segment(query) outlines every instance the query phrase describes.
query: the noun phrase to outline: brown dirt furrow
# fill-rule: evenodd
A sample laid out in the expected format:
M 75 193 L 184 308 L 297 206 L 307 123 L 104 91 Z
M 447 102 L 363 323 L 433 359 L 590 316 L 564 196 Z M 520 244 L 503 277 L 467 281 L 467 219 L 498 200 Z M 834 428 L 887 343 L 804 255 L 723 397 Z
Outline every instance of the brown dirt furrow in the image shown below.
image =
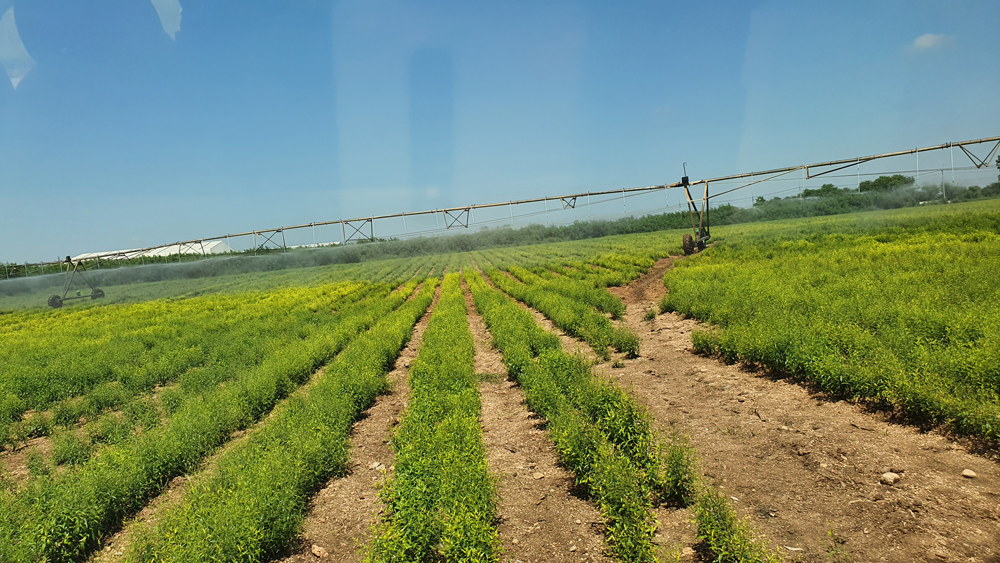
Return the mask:
M 526 408 L 523 390 L 507 378 L 500 353 L 491 346 L 492 339 L 463 281 L 470 328 L 476 344 L 475 372 L 494 376 L 481 382 L 479 388 L 482 404 L 481 421 L 489 466 L 498 479 L 500 497 L 499 508 L 500 523 L 498 529 L 507 561 L 524 563 L 543 562 L 612 561 L 604 555 L 601 515 L 593 505 L 575 495 L 572 475 L 558 464 L 556 452 L 544 429 L 544 422 Z
M 607 288 L 609 292 L 625 301 L 627 305 L 631 304 L 646 305 L 639 312 L 644 313 L 649 305 L 655 306 L 664 293 L 664 287 L 662 281 L 663 275 L 673 264 L 675 257 L 666 257 L 658 260 L 648 272 L 627 286 Z
M 938 432 L 925 432 L 858 405 L 826 396 L 803 383 L 750 371 L 691 353 L 690 332 L 703 324 L 672 314 L 659 315 L 654 321 L 641 321 L 643 312 L 663 295 L 661 264 L 620 292 L 630 308 L 625 319 L 641 338 L 643 357 L 626 361 L 623 369 L 597 368 L 632 392 L 663 428 L 674 427 L 689 435 L 699 454 L 704 475 L 719 486 L 741 516 L 750 516 L 753 525 L 790 561 L 1000 561 L 1000 472 L 995 461 L 968 452 L 964 447 Z M 882 474 L 892 470 L 902 477 L 893 487 L 880 482 Z M 667 545 L 680 539 L 671 536 L 671 526 L 662 526 Z M 970 479 L 961 475 L 968 468 L 978 475 Z M 838 551 L 851 559 L 837 559 Z
M 0 449 L 0 466 L 3 470 L 0 475 L 8 477 L 19 487 L 25 486 L 32 477 L 28 467 L 28 459 L 34 452 L 46 460 L 51 459 L 52 444 L 51 440 L 47 435 L 30 439 L 24 445 L 11 450 Z
M 190 485 L 207 474 L 218 458 L 257 431 L 273 417 L 279 406 L 278 406 L 248 429 L 234 432 L 229 441 L 224 444 L 211 455 L 203 461 L 198 472 L 192 475 L 175 477 L 157 497 L 153 498 L 140 512 L 131 519 L 117 532 L 105 540 L 101 549 L 93 554 L 88 560 L 92 563 L 111 563 L 124 560 L 135 534 L 140 534 L 158 521 L 161 514 L 182 500 Z M 312 386 L 325 371 L 325 366 L 315 372 L 307 382 L 294 391 L 292 395 L 304 393 Z M 407 300 L 412 298 L 423 287 L 421 282 Z
M 155 497 L 137 514 L 125 522 L 122 528 L 105 540 L 101 549 L 92 554 L 88 561 L 92 563 L 112 563 L 124 560 L 136 534 L 142 534 L 156 524 L 163 513 L 181 502 L 190 486 L 208 475 L 220 457 L 258 431 L 274 417 L 281 403 L 247 429 L 234 431 L 229 439 L 201 463 L 197 472 L 189 475 L 179 476 L 170 481 L 161 493 Z M 325 365 L 315 372 L 308 381 L 293 392 L 292 396 L 304 393 L 321 377 L 325 370 Z
M 92 563 L 110 563 L 123 561 L 129 549 L 136 534 L 141 534 L 143 530 L 155 525 L 164 511 L 180 502 L 190 485 L 188 477 L 175 477 L 159 495 L 154 498 L 135 516 L 131 520 L 127 521 L 125 526 L 105 541 L 101 549 L 92 554 L 88 561 Z M 212 463 L 208 460 L 206 466 Z
M 532 308 L 526 304 L 514 298 L 512 298 L 521 308 L 529 312 L 537 323 L 544 329 L 557 335 L 560 339 L 563 349 L 572 354 L 581 354 L 590 361 L 595 363 L 600 361 L 593 349 L 584 341 L 567 334 L 558 327 L 542 313 Z M 487 275 L 483 272 L 482 276 L 486 283 L 495 289 L 506 295 L 503 291 L 499 289 Z
M 311 561 L 363 562 L 362 546 L 368 540 L 371 528 L 382 508 L 378 492 L 392 468 L 394 454 L 390 442 L 393 429 L 399 422 L 409 398 L 408 369 L 419 350 L 424 332 L 440 296 L 441 288 L 439 284 L 431 305 L 414 328 L 411 339 L 401 352 L 387 378 L 390 385 L 390 392 L 377 398 L 376 402 L 353 426 L 350 439 L 350 458 L 347 476 L 332 479 L 312 498 L 303 526 L 303 533 L 290 555 L 281 560 L 286 563 Z M 313 552 L 314 547 L 323 549 L 328 555 L 320 560 Z

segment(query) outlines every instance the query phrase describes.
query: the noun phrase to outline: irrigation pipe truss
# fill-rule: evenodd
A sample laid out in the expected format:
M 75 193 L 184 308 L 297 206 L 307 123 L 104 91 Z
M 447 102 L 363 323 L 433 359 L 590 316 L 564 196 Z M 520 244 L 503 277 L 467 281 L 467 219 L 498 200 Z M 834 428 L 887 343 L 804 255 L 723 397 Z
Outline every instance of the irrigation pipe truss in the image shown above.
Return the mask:
M 285 248 L 284 231 L 340 224 L 342 232 L 341 244 L 375 239 L 374 222 L 401 218 L 405 227 L 406 217 L 433 216 L 440 215 L 444 222 L 444 229 L 468 228 L 473 210 L 506 207 L 511 207 L 510 219 L 514 219 L 513 206 L 543 202 L 548 213 L 548 202 L 555 202 L 563 209 L 576 208 L 578 200 L 588 200 L 583 205 L 591 205 L 593 196 L 617 196 L 603 201 L 663 190 L 683 188 L 687 191 L 689 205 L 698 202 L 706 206 L 709 200 L 764 182 L 777 179 L 794 171 L 804 171 L 804 179 L 811 179 L 880 159 L 914 154 L 919 160 L 919 153 L 947 149 L 952 151 L 952 166 L 954 167 L 954 148 L 958 148 L 970 159 L 977 169 L 989 166 L 1000 147 L 1000 136 L 950 143 L 882 154 L 765 170 L 699 180 L 692 182 L 684 181 L 660 185 L 578 193 L 458 207 L 317 222 L 210 237 L 136 249 L 88 255 L 85 260 L 138 258 L 154 251 L 176 247 L 179 253 L 205 252 L 204 243 L 245 236 L 254 236 L 254 249 L 273 248 Z M 711 184 L 745 179 L 751 180 L 734 188 L 709 195 L 707 187 Z M 985 158 L 979 158 L 965 147 L 985 143 L 995 143 Z M 688 187 L 704 185 L 704 197 L 692 199 Z M 42 266 L 56 264 L 61 262 L 40 262 L 23 266 Z M 434 231 L 405 232 L 406 237 Z

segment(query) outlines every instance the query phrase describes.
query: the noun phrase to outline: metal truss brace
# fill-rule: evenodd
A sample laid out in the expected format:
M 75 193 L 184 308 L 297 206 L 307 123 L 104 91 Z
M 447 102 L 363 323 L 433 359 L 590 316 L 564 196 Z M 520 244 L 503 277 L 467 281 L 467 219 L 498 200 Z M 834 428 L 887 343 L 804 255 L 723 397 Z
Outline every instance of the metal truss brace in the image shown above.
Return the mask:
M 855 162 L 850 163 L 839 167 L 821 172 L 817 174 L 810 174 L 810 166 L 805 166 L 806 174 L 806 179 L 812 179 L 834 172 L 842 170 L 849 167 L 858 166 L 863 163 L 865 163 L 876 159 L 876 157 L 870 157 L 872 158 L 859 159 Z
M 571 197 L 560 197 L 560 201 L 562 205 L 563 209 L 575 208 L 577 199 L 576 195 Z
M 465 208 L 453 213 L 451 210 L 443 210 L 443 216 L 447 230 L 456 227 L 468 228 L 470 208 Z
M 178 255 L 184 255 L 187 250 L 198 251 L 197 245 L 200 244 L 200 241 L 195 241 L 193 242 L 178 243 Z M 203 244 L 200 253 L 204 254 Z
M 961 150 L 967 155 L 976 167 L 977 169 L 990 166 L 994 155 L 1000 146 L 1000 140 L 987 155 L 984 159 L 980 159 L 973 154 L 962 145 L 958 145 Z
M 256 246 L 257 249 L 262 250 L 267 249 L 269 244 L 273 245 L 274 248 L 286 249 L 283 231 L 283 227 L 272 231 L 257 231 L 263 238 L 265 232 L 270 232 L 271 234 L 267 236 L 261 244 Z M 280 244 L 273 238 L 281 234 L 281 240 Z
M 373 227 L 373 222 L 371 218 L 349 221 L 342 221 L 342 231 L 344 235 L 344 243 L 354 240 L 366 240 L 370 241 L 374 240 Z M 353 230 L 350 235 L 345 234 L 347 226 Z M 368 232 L 365 232 L 366 227 Z

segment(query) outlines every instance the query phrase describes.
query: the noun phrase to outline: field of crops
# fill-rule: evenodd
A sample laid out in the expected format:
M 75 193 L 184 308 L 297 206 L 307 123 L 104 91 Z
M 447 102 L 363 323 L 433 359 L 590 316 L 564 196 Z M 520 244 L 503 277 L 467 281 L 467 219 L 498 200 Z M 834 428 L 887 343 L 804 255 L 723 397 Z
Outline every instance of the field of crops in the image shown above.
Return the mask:
M 664 257 L 680 254 L 680 230 L 343 265 L 107 287 L 108 299 L 48 310 L 37 295 L 21 295 L 0 301 L 0 438 L 4 450 L 0 480 L 0 561 L 86 561 L 123 527 L 133 532 L 120 561 L 268 561 L 288 553 L 298 538 L 316 492 L 350 471 L 352 424 L 390 388 L 386 377 L 421 317 L 429 320 L 415 359 L 408 367 L 409 402 L 389 440 L 396 459 L 379 494 L 383 510 L 360 551 L 369 561 L 500 561 L 506 558 L 498 532 L 499 490 L 484 447 L 469 314 L 481 315 L 511 380 L 524 392 L 526 406 L 538 416 L 578 494 L 599 510 L 607 552 L 621 561 L 653 561 L 671 556 L 656 544 L 656 506 L 689 507 L 707 552 L 720 560 L 771 560 L 775 558 L 711 485 L 699 479 L 695 452 L 682 435 L 667 434 L 630 391 L 597 374 L 595 364 L 616 364 L 644 356 L 640 338 L 624 320 L 627 305 L 605 288 L 631 284 Z M 922 424 L 941 424 L 988 442 L 1000 436 L 1000 207 L 993 202 L 719 228 L 716 246 L 667 270 L 661 310 L 680 312 L 710 324 L 692 337 L 698 352 L 810 380 L 832 394 L 894 408 Z M 594 351 L 595 361 L 565 351 L 558 337 L 535 321 L 531 308 Z M 190 481 L 179 497 L 163 503 L 154 522 L 133 520 L 180 476 Z
M 899 211 L 887 216 L 864 214 L 719 229 L 726 242 L 708 254 L 684 261 L 667 274 L 665 281 L 670 290 L 661 307 L 694 316 L 721 328 L 696 335 L 695 344 L 702 351 L 810 379 L 832 393 L 871 400 L 898 409 L 924 423 L 947 423 L 957 431 L 995 441 L 1000 438 L 1000 203 L 991 202 Z

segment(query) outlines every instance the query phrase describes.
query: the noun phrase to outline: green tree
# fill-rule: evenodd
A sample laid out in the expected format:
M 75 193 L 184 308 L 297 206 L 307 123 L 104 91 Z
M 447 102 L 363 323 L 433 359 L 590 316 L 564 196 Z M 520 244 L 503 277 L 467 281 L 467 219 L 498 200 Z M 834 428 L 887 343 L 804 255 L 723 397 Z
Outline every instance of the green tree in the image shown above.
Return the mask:
M 859 186 L 861 192 L 875 191 L 876 192 L 885 192 L 894 190 L 901 187 L 913 185 L 916 180 L 912 177 L 897 174 L 892 176 L 881 176 L 874 180 L 861 182 Z
M 832 197 L 846 192 L 846 190 L 839 189 L 834 184 L 823 184 L 820 189 L 807 189 L 803 190 L 802 195 L 804 197 Z

